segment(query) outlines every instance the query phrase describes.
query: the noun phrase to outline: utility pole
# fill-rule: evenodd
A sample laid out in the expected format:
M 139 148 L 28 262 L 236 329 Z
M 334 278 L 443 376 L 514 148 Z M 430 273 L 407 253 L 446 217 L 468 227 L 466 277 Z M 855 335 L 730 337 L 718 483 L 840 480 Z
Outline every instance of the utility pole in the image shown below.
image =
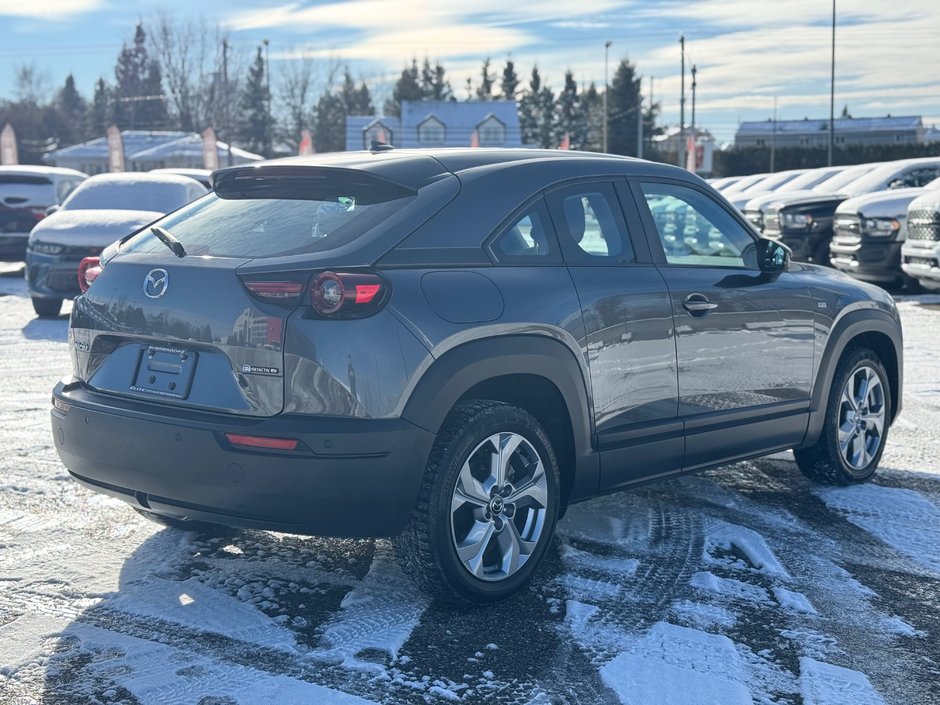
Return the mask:
M 834 92 L 835 70 L 836 20 L 836 0 L 832 1 L 832 35 L 831 58 L 831 79 L 830 102 L 830 120 L 829 131 L 828 154 L 828 166 L 833 166 L 834 128 Z
M 678 164 L 681 168 L 685 166 L 685 117 L 685 42 L 684 35 L 680 34 L 681 63 L 680 114 L 679 137 L 679 147 Z
M 225 131 L 227 150 L 227 166 L 233 166 L 232 141 L 232 136 L 230 128 L 230 94 L 228 80 L 227 61 L 229 46 L 227 39 L 223 39 L 223 81 L 224 103 L 223 120 L 225 124 Z
M 612 40 L 606 40 L 605 45 L 604 74 L 605 82 L 605 87 L 603 101 L 603 152 L 608 153 L 608 95 L 609 91 L 608 70 L 608 65 L 609 49 L 612 44 Z
M 265 155 L 267 158 L 273 156 L 273 126 L 272 105 L 271 82 L 271 75 L 269 53 L 269 39 L 263 39 L 263 43 L 265 52 L 265 71 L 267 88 L 266 115 L 267 146 L 271 153 Z
M 774 102 L 773 115 L 771 139 L 770 162 L 769 173 L 775 173 L 775 159 L 777 116 L 777 96 L 774 96 Z
M 692 145 L 697 144 L 698 141 L 695 134 L 695 90 L 698 86 L 695 80 L 695 74 L 698 73 L 698 68 L 692 63 Z

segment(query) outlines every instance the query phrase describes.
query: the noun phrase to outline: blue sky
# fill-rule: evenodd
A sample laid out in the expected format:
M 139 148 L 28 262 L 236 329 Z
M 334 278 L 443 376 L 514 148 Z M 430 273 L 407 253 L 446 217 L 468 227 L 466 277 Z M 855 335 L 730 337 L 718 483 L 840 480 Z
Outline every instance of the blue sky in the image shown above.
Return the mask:
M 510 53 L 524 79 L 536 61 L 551 87 L 560 87 L 565 69 L 571 68 L 579 81 L 604 83 L 604 42 L 611 39 L 610 67 L 626 55 L 639 67 L 647 96 L 652 75 L 654 98 L 663 104 L 663 121 L 673 123 L 678 119 L 679 73 L 678 34 L 686 35 L 688 61 L 698 66 L 697 120 L 723 140 L 730 139 L 739 120 L 768 118 L 776 95 L 780 118 L 822 117 L 828 114 L 830 3 L 825 0 L 660 0 L 655 3 L 617 0 L 548 0 L 507 2 L 503 0 L 333 0 L 325 2 L 306 0 L 203 0 L 198 3 L 170 0 L 130 3 L 108 0 L 0 0 L 0 96 L 11 94 L 15 66 L 33 61 L 57 87 L 73 71 L 81 91 L 89 95 L 99 74 L 111 79 L 115 57 L 138 21 L 163 11 L 179 19 L 203 19 L 226 26 L 235 46 L 247 53 L 264 38 L 269 39 L 275 80 L 286 63 L 303 54 L 314 58 L 324 67 L 331 59 L 350 64 L 353 73 L 385 86 L 410 57 L 441 59 L 455 88 L 462 88 L 468 75 L 477 81 L 481 59 L 489 55 L 498 69 Z M 837 44 L 837 110 L 847 103 L 853 116 L 919 114 L 930 124 L 940 122 L 940 45 L 935 36 L 940 24 L 940 3 L 932 0 L 839 0 Z

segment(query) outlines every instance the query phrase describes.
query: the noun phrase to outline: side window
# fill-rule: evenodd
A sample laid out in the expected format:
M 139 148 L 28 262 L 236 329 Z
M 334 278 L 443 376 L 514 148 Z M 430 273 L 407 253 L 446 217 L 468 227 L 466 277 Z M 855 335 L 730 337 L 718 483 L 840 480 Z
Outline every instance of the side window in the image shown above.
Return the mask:
M 550 223 L 543 204 L 540 199 L 518 217 L 493 240 L 490 247 L 499 262 L 525 261 L 531 263 L 557 263 L 559 260 Z
M 929 183 L 940 175 L 940 168 L 936 167 L 924 167 L 912 171 L 907 176 L 903 178 L 904 185 L 910 187 L 923 187 Z
M 552 216 L 568 260 L 573 263 L 583 264 L 622 264 L 636 261 L 617 198 L 612 185 L 608 183 L 590 183 L 565 188 L 552 192 L 549 197 Z
M 57 203 L 61 204 L 81 182 L 77 180 L 65 178 L 66 179 L 60 179 L 57 184 Z
M 756 268 L 755 240 L 751 234 L 711 197 L 694 189 L 674 184 L 656 183 L 642 183 L 641 187 L 654 222 L 668 263 L 686 265 Z

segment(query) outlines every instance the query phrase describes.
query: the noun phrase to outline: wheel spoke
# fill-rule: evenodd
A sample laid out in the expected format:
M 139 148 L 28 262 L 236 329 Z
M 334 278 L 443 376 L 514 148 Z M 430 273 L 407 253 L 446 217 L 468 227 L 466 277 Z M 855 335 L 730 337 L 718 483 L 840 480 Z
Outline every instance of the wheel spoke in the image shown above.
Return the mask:
M 502 571 L 508 575 L 514 574 L 528 558 L 536 546 L 536 542 L 528 541 L 521 538 L 514 523 L 510 520 L 498 535 L 497 540 L 502 556 Z
M 492 522 L 476 521 L 464 540 L 456 546 L 458 555 L 473 575 L 480 577 L 483 565 L 483 557 L 495 531 L 495 527 Z
M 452 501 L 452 505 L 451 512 L 455 511 L 464 505 L 468 503 L 478 507 L 485 508 L 489 501 L 489 497 L 481 482 L 472 475 L 469 460 L 464 465 L 458 477 Z
M 509 474 L 510 463 L 512 456 L 521 443 L 525 440 L 521 435 L 515 434 L 501 434 L 499 441 L 499 473 L 497 483 L 497 487 L 501 488 L 507 483 Z
M 853 439 L 855 434 L 855 426 L 851 423 L 847 422 L 840 425 L 838 432 L 840 448 L 844 456 L 850 443 Z
M 885 413 L 883 408 L 878 411 L 870 414 L 864 419 L 880 438 L 883 434 L 883 432 L 885 417 Z
M 515 488 L 511 494 L 507 496 L 505 500 L 507 504 L 516 504 L 524 501 L 533 503 L 539 507 L 546 508 L 548 500 L 544 471 L 541 461 L 539 461 L 532 470 L 532 476 L 523 484 Z
M 858 388 L 857 393 L 853 392 L 855 403 L 855 408 L 863 408 L 867 402 L 871 377 L 871 373 L 868 367 L 864 367 L 859 370 L 854 377 L 862 377 L 861 383 Z
M 854 397 L 853 390 L 853 383 L 851 379 L 850 380 L 843 391 L 841 402 L 844 404 L 848 404 L 852 411 L 857 412 L 858 410 L 858 405 Z

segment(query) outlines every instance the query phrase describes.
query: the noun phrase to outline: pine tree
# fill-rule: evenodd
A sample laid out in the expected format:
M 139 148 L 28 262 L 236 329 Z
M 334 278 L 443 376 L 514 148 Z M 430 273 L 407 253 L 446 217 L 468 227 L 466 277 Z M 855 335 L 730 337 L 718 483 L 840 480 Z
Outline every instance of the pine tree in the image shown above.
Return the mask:
M 492 91 L 494 83 L 494 79 L 490 72 L 490 65 L 491 61 L 488 56 L 482 64 L 481 77 L 481 81 L 476 90 L 476 97 L 480 100 L 492 100 Z
M 424 93 L 424 97 L 429 100 L 456 100 L 450 83 L 446 78 L 445 68 L 438 61 L 433 69 L 429 90 Z
M 580 104 L 577 84 L 570 69 L 565 73 L 564 86 L 558 97 L 556 108 L 557 137 L 561 140 L 564 134 L 568 134 L 573 149 L 582 149 L 584 117 Z
M 91 138 L 103 136 L 106 130 L 113 122 L 113 103 L 112 92 L 102 76 L 95 84 L 94 96 L 88 112 L 87 133 Z
M 532 70 L 529 83 L 518 103 L 518 109 L 520 121 L 521 138 L 524 145 L 535 145 L 540 143 L 540 126 L 541 122 L 540 109 L 540 95 L 542 91 L 541 75 L 536 64 Z
M 538 143 L 540 147 L 547 149 L 557 147 L 559 138 L 557 132 L 555 118 L 555 96 L 553 91 L 547 85 L 543 85 L 538 95 L 537 105 L 538 109 Z
M 603 149 L 603 100 L 593 81 L 586 91 L 582 92 L 580 98 L 580 112 L 582 117 L 579 123 L 579 130 L 576 136 L 572 136 L 572 144 L 583 150 L 599 152 Z
M 503 99 L 507 100 L 511 100 L 515 99 L 517 90 L 519 83 L 519 79 L 514 66 L 514 62 L 508 57 L 502 73 L 501 86 L 501 94 Z
M 249 151 L 257 152 L 267 157 L 272 156 L 272 120 L 269 116 L 269 105 L 270 95 L 267 87 L 265 62 L 262 47 L 258 46 L 254 62 L 250 67 L 240 102 L 241 119 L 239 129 L 239 139 Z
M 368 88 L 364 81 L 357 86 L 347 66 L 344 72 L 344 79 L 340 94 L 344 104 L 346 115 L 374 115 L 375 111 L 372 102 L 370 93 Z
M 344 151 L 346 146 L 345 131 L 346 105 L 342 97 L 328 90 L 321 95 L 316 108 L 316 115 L 314 133 L 315 148 L 318 153 L 327 152 Z
M 405 67 L 393 90 L 393 96 L 385 103 L 385 113 L 389 115 L 400 116 L 402 101 L 420 101 L 425 97 L 421 85 L 417 60 L 413 59 L 410 67 Z
M 65 84 L 56 97 L 55 106 L 61 116 L 63 125 L 63 133 L 61 137 L 66 144 L 73 144 L 82 140 L 86 134 L 88 105 L 85 100 L 76 89 L 73 75 L 69 74 L 66 79 Z
M 618 66 L 613 78 L 608 99 L 608 149 L 610 153 L 631 156 L 637 156 L 637 122 L 642 111 L 641 90 L 641 77 L 636 74 L 634 66 L 627 59 L 623 59 Z
M 114 91 L 114 119 L 121 129 L 157 129 L 166 127 L 168 119 L 159 63 L 149 58 L 146 43 L 146 33 L 141 23 L 136 26 L 133 46 L 124 45 L 119 55 L 115 69 L 116 84 Z

